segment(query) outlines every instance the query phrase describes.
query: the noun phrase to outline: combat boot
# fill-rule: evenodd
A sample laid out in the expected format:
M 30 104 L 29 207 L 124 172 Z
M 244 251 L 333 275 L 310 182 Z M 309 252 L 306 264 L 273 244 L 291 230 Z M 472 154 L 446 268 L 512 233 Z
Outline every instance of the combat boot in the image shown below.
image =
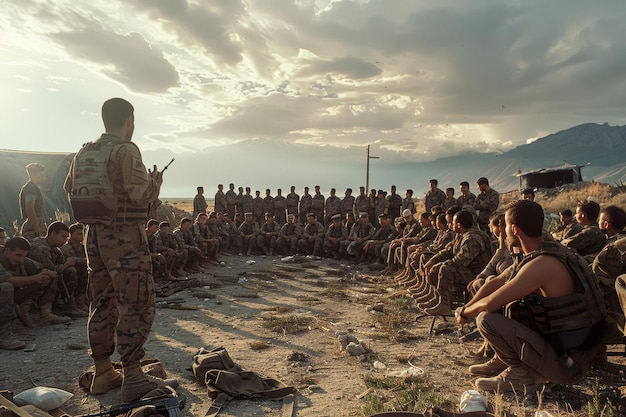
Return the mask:
M 89 314 L 84 310 L 80 309 L 77 304 L 74 297 L 71 297 L 66 306 L 65 309 L 64 313 L 69 317 L 74 319 L 88 317 Z
M 35 324 L 31 312 L 33 305 L 34 307 L 35 301 L 33 297 L 28 297 L 20 303 L 16 305 L 16 314 L 18 319 L 23 326 L 30 328 L 34 328 Z
M 107 359 L 108 360 L 96 361 L 95 364 L 95 372 L 90 387 L 90 393 L 96 395 L 105 393 L 113 389 L 121 386 L 123 381 L 123 373 L 113 368 L 111 361 Z
M 178 385 L 177 379 L 160 379 L 143 373 L 138 363 L 124 368 L 123 372 L 124 376 L 121 391 L 121 400 L 125 403 L 136 401 L 149 395 L 154 390 L 168 386 L 175 389 Z
M 432 306 L 426 307 L 423 309 L 425 313 L 434 316 L 448 316 L 452 315 L 450 304 L 450 296 L 448 291 L 442 290 L 439 295 L 438 299 L 440 299 L 438 303 Z
M 426 301 L 418 303 L 417 305 L 419 309 L 424 310 L 435 306 L 440 303 L 439 302 L 439 296 L 435 293 L 433 291 L 432 297 Z
M 58 316 L 52 313 L 52 303 L 48 303 L 41 306 L 40 311 L 40 318 L 39 325 L 42 326 L 54 324 L 66 324 L 71 322 L 71 318 L 63 316 Z
M 435 291 L 430 287 L 425 289 L 421 292 L 417 294 L 414 294 L 413 296 L 415 300 L 416 304 L 423 303 L 431 300 L 435 295 Z
M 23 349 L 26 345 L 26 343 L 20 340 L 14 335 L 10 321 L 0 323 L 0 349 L 7 350 L 18 350 Z
M 473 365 L 469 366 L 469 373 L 473 375 L 477 375 L 482 376 L 491 377 L 499 374 L 507 368 L 507 365 L 496 355 L 486 363 Z
M 507 368 L 496 376 L 489 378 L 478 378 L 475 382 L 476 387 L 483 390 L 501 393 L 513 392 L 522 393 L 532 393 L 544 383 L 545 379 L 524 366 L 516 366 Z

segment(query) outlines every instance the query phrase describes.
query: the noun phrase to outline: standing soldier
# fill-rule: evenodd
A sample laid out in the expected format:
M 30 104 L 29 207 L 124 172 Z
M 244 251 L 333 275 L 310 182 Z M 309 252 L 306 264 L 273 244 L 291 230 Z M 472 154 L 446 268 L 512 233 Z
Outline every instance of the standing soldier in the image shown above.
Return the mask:
M 381 214 L 389 214 L 389 202 L 385 197 L 383 190 L 379 189 L 377 193 L 377 195 L 375 203 L 375 218 L 378 219 Z
M 236 194 L 235 199 L 236 213 L 239 213 L 244 214 L 245 212 L 243 209 L 243 204 L 244 188 L 240 186 L 239 188 L 238 186 L 238 194 Z
M 226 211 L 230 218 L 234 220 L 235 218 L 236 207 L 237 199 L 237 195 L 234 190 L 234 184 L 230 182 L 229 186 L 229 190 L 225 193 L 226 201 Z
M 45 167 L 37 163 L 32 163 L 25 166 L 30 180 L 22 186 L 19 195 L 19 200 L 21 215 L 24 221 L 21 227 L 20 233 L 25 239 L 31 240 L 36 237 L 45 235 L 47 227 L 46 222 L 44 199 L 40 187 L 43 183 L 45 179 Z
M 325 207 L 325 197 L 321 194 L 319 185 L 314 186 L 315 194 L 312 198 L 311 213 L 315 214 L 317 219 L 323 219 L 324 215 Z M 305 214 L 307 215 L 301 216 L 301 220 L 304 225 L 307 222 L 306 217 L 309 213 Z
M 215 195 L 214 207 L 214 211 L 217 213 L 223 213 L 223 214 L 227 212 L 227 200 L 225 195 L 223 191 L 223 184 L 218 184 L 218 190 Z
M 242 198 L 242 210 L 244 213 L 249 212 L 253 212 L 254 214 L 254 199 L 252 195 L 251 194 L 251 190 L 250 186 L 245 188 L 245 193 Z M 260 218 L 256 218 L 255 221 L 259 221 Z
M 490 234 L 489 225 L 489 219 L 492 213 L 496 211 L 499 205 L 499 193 L 490 187 L 488 179 L 484 177 L 482 177 L 477 180 L 477 185 L 481 193 L 475 198 L 474 207 L 478 212 L 478 224 L 481 230 L 485 231 L 488 234 Z
M 324 222 L 325 225 L 330 225 L 331 221 L 331 217 L 336 214 L 340 214 L 340 206 L 341 200 L 335 195 L 336 191 L 335 188 L 331 188 L 330 192 L 330 196 L 326 200 L 326 208 Z
M 263 208 L 263 213 L 274 213 L 274 199 L 271 195 L 271 193 L 270 189 L 265 189 L 266 195 L 263 200 L 264 203 Z
M 155 165 L 149 174 L 143 163 L 139 149 L 131 140 L 134 129 L 134 108 L 128 101 L 114 97 L 102 105 L 102 117 L 106 132 L 93 142 L 86 143 L 73 159 L 65 184 L 77 220 L 86 224 L 89 273 L 90 313 L 88 328 L 90 354 L 95 364 L 95 372 L 90 388 L 91 394 L 99 394 L 121 385 L 121 398 L 123 402 L 130 402 L 146 396 L 159 387 L 179 385 L 175 379 L 161 379 L 145 375 L 140 368 L 140 360 L 146 355 L 143 347 L 149 336 L 155 314 L 155 291 L 148 246 L 143 224 L 146 220 L 148 205 L 156 200 L 162 183 L 162 174 Z M 116 340 L 123 367 L 123 374 L 113 368 L 110 357 L 114 353 Z
M 292 185 L 290 189 L 290 193 L 286 196 L 286 204 L 287 214 L 292 214 L 297 215 L 298 213 L 298 207 L 300 199 L 299 195 L 295 192 L 295 186 Z
M 469 185 L 468 181 L 464 181 L 459 184 L 461 194 L 457 200 L 457 206 L 462 207 L 466 205 L 473 207 L 476 197 L 473 193 L 470 192 Z
M 416 213 L 415 203 L 413 199 L 413 190 L 411 189 L 407 189 L 405 193 L 405 197 L 402 201 L 402 211 L 406 210 L 406 209 L 410 210 L 412 214 Z M 393 220 L 396 218 L 392 219 Z
M 402 204 L 403 202 L 402 197 L 396 193 L 397 190 L 395 185 L 392 185 L 390 189 L 390 194 L 386 198 L 389 203 L 388 210 L 388 214 L 395 218 L 400 216 Z
M 425 201 L 425 211 L 430 214 L 432 207 L 437 206 L 442 206 L 446 198 L 445 194 L 442 190 L 438 188 L 438 179 L 431 179 L 429 182 L 430 190 L 426 193 L 424 201 Z
M 458 203 L 456 198 L 454 196 L 454 192 L 455 192 L 454 188 L 450 187 L 445 189 L 447 190 L 445 192 L 446 198 L 443 203 L 442 208 L 445 213 L 449 208 L 457 206 Z
M 274 213 L 275 219 L 278 224 L 282 226 L 286 221 L 286 200 L 284 196 L 282 196 L 282 189 L 277 189 L 277 196 L 273 199 L 274 207 Z
M 202 186 L 197 186 L 197 194 L 194 198 L 193 203 L 193 218 L 197 217 L 201 213 L 206 213 L 208 205 L 204 196 L 204 190 Z
M 264 200 L 260 195 L 260 191 L 256 189 L 255 193 L 255 197 L 253 200 L 253 209 L 252 209 L 255 220 L 256 221 L 261 221 L 258 219 L 261 219 L 264 215 Z
M 346 188 L 344 196 L 340 203 L 340 213 L 342 219 L 346 217 L 347 213 L 353 213 L 353 210 L 355 202 L 355 198 L 352 194 L 353 191 L 352 188 Z
M 299 214 L 300 221 L 303 223 L 305 220 L 307 214 L 311 211 L 312 205 L 312 197 L 309 193 L 309 186 L 304 187 L 304 192 L 300 199 Z
M 359 195 L 355 199 L 353 209 L 353 213 L 355 217 L 361 212 L 367 212 L 369 216 L 369 208 L 370 202 L 369 198 L 365 193 L 365 187 L 361 186 L 359 189 Z

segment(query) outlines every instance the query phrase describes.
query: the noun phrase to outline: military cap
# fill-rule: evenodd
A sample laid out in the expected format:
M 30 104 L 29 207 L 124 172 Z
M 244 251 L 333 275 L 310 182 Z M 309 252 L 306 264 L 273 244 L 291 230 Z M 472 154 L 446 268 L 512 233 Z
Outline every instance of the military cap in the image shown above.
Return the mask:
M 332 220 L 341 220 L 341 216 L 340 214 L 336 214 L 332 216 L 331 219 Z
M 309 213 L 305 216 L 308 218 L 312 217 L 315 218 L 316 218 L 316 215 L 313 213 Z
M 368 213 L 366 212 L 360 212 L 359 215 L 360 218 L 367 217 L 368 217 Z
M 253 216 L 253 213 L 251 212 L 248 212 L 244 213 L 244 216 Z
M 402 216 L 403 218 L 406 217 L 412 216 L 412 214 L 411 210 L 407 209 L 405 209 L 404 211 L 403 209 Z

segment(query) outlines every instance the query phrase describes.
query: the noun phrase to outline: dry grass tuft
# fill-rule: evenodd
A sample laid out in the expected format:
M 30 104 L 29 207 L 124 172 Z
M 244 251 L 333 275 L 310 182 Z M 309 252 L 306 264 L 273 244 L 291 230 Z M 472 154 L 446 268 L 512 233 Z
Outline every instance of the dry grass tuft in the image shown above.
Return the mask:
M 266 342 L 262 341 L 253 341 L 248 343 L 248 344 L 250 348 L 251 349 L 255 351 L 264 350 L 272 347 L 272 345 Z
M 278 333 L 289 334 L 296 334 L 313 329 L 311 326 L 315 319 L 310 316 L 304 316 L 292 315 L 284 317 L 277 316 L 271 315 L 273 316 L 267 316 L 261 317 L 263 327 Z

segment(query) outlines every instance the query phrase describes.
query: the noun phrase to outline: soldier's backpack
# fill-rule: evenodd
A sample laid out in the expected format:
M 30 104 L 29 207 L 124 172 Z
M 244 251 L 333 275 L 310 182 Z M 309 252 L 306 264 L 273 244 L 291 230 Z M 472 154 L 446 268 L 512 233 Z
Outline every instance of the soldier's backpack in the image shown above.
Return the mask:
M 291 417 L 294 409 L 294 394 L 296 389 L 272 378 L 265 378 L 253 372 L 245 371 L 231 359 L 228 353 L 223 347 L 210 350 L 202 347 L 193 357 L 191 370 L 196 378 L 207 387 L 208 396 L 212 400 L 211 406 L 204 417 L 215 417 L 232 399 L 266 398 L 283 400 L 282 417 Z

